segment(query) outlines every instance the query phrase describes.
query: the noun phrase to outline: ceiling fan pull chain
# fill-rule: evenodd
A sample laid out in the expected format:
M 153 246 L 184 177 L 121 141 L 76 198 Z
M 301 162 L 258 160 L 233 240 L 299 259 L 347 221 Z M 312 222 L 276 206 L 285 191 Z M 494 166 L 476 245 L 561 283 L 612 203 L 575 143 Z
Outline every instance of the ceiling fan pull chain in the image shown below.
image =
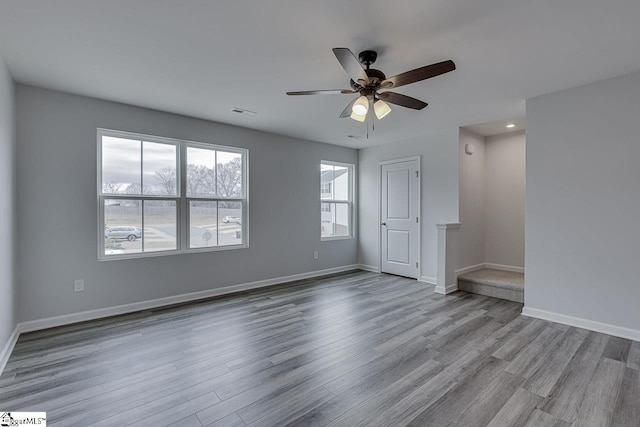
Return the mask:
M 366 138 L 368 141 L 369 137 L 369 128 L 368 123 L 369 125 L 368 121 L 369 123 L 368 117 L 365 124 L 366 124 Z
M 373 105 L 374 107 L 376 97 L 374 91 L 373 98 L 369 104 L 368 118 L 370 118 L 372 126 L 372 132 L 376 131 L 375 130 L 375 122 L 373 114 Z

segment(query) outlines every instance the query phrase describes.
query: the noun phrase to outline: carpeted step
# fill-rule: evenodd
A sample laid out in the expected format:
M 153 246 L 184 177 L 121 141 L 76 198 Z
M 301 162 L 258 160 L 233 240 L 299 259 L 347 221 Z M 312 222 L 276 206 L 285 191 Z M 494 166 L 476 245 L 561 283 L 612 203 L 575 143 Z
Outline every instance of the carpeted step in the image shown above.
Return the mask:
M 458 276 L 458 288 L 463 291 L 522 303 L 524 302 L 524 274 L 491 269 L 481 269 Z

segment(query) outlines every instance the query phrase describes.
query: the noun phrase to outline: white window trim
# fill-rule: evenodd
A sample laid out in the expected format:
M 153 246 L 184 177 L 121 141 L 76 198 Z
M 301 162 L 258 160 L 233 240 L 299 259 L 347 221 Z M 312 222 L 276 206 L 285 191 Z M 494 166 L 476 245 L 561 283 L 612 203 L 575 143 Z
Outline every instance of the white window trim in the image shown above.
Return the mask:
M 145 258 L 206 252 L 213 252 L 249 248 L 249 150 L 241 148 L 172 138 L 160 137 L 151 135 L 100 128 L 97 128 L 97 227 L 98 261 L 106 261 Z M 144 140 L 149 142 L 169 144 L 177 146 L 176 166 L 180 173 L 176 176 L 178 189 L 178 194 L 174 196 L 111 194 L 102 192 L 102 136 Z M 118 254 L 106 255 L 104 251 L 104 203 L 106 199 L 131 200 L 167 200 L 176 201 L 176 237 L 177 249 L 171 250 L 125 254 Z M 191 147 L 237 153 L 243 155 L 243 166 L 242 175 L 243 185 L 241 198 L 235 198 L 187 197 L 186 188 L 186 178 L 187 174 L 186 155 L 187 147 Z M 242 218 L 241 231 L 243 238 L 243 244 L 196 248 L 189 249 L 189 200 L 241 202 L 242 206 Z M 144 219 L 141 227 L 144 229 Z
M 356 223 L 356 210 L 354 202 L 356 195 L 355 176 L 356 168 L 355 164 L 345 163 L 326 160 L 321 160 L 320 165 L 320 171 L 322 164 L 349 168 L 349 181 L 348 185 L 349 195 L 348 200 L 322 199 L 321 196 L 323 193 L 319 192 L 320 200 L 321 203 L 326 203 L 347 204 L 349 211 L 349 235 L 345 236 L 338 236 L 324 237 L 321 235 L 321 241 L 330 241 L 354 239 L 356 235 L 355 231 Z M 331 190 L 335 191 L 335 184 Z M 321 206 L 319 210 L 322 214 Z

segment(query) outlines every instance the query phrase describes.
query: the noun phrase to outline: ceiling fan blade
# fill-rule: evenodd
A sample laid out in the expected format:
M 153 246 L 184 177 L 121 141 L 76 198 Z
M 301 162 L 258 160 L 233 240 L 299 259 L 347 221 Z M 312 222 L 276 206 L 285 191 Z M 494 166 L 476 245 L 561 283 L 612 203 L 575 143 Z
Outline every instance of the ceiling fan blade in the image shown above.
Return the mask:
M 320 90 L 306 91 L 302 91 L 286 92 L 287 95 L 316 95 L 337 94 L 351 94 L 356 93 L 355 91 L 351 90 L 341 90 L 335 89 L 337 90 Z
M 427 103 L 411 97 L 401 94 L 393 92 L 385 92 L 377 95 L 379 99 L 397 105 L 417 110 L 420 110 L 424 108 L 428 105 Z
M 358 98 L 355 98 L 350 102 L 342 112 L 339 117 L 339 118 L 343 118 L 350 117 L 350 116 L 352 112 L 352 108 L 354 104 Z
M 427 79 L 455 70 L 456 67 L 453 61 L 449 60 L 415 69 L 389 78 L 381 82 L 380 88 L 395 88 Z
M 352 80 L 362 86 L 366 86 L 369 82 L 369 78 L 356 57 L 354 55 L 348 48 L 332 48 L 333 51 L 338 61 Z

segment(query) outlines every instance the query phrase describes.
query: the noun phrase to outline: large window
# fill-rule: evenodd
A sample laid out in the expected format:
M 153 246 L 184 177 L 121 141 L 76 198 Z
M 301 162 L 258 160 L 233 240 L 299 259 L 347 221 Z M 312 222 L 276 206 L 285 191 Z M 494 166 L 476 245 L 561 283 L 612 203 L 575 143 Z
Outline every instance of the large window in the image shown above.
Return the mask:
M 247 247 L 247 150 L 235 148 L 99 129 L 98 134 L 98 147 L 99 259 L 113 259 Z
M 353 174 L 354 166 L 350 164 L 346 164 L 326 161 L 322 161 L 320 177 L 321 185 L 320 191 L 321 201 L 321 236 L 322 240 L 328 240 L 350 238 L 353 236 L 353 219 Z

